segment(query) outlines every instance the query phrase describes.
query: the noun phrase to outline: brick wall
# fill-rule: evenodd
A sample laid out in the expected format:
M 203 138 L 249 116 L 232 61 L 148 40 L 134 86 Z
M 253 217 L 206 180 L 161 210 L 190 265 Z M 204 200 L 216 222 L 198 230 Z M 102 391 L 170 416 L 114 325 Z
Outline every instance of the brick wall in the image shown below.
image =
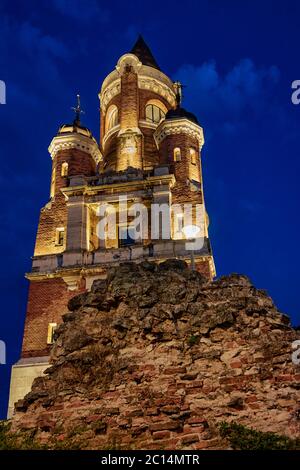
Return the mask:
M 66 231 L 67 219 L 67 210 L 65 198 L 61 192 L 61 188 L 69 186 L 69 176 L 82 175 L 90 176 L 95 174 L 95 163 L 91 155 L 76 149 L 68 149 L 59 151 L 53 160 L 52 173 L 55 168 L 55 195 L 48 204 L 41 209 L 34 254 L 35 256 L 59 253 L 64 251 L 64 246 L 56 246 L 56 229 L 63 226 Z M 68 165 L 68 176 L 61 176 L 62 165 L 65 161 Z
M 205 260 L 205 261 L 196 262 L 195 264 L 196 270 L 205 276 L 210 280 L 212 280 L 213 279 L 210 267 L 209 260 Z
M 61 176 L 61 172 L 63 163 L 68 163 L 68 176 L 83 175 L 88 176 L 92 176 L 95 172 L 95 163 L 91 155 L 87 153 L 77 149 L 67 149 L 59 151 L 53 160 L 52 171 L 55 167 L 56 172 L 55 181 L 55 195 L 59 192 L 61 188 L 68 186 L 68 177 Z
M 198 181 L 200 178 L 200 173 L 199 145 L 197 139 L 191 137 L 185 134 L 178 134 L 167 136 L 160 146 L 160 163 L 170 163 L 170 172 L 175 174 L 176 179 L 176 183 L 172 191 L 172 203 L 182 203 L 187 202 L 199 204 L 203 202 L 202 191 L 202 187 L 197 191 L 193 191 L 188 180 L 193 176 L 198 175 Z M 191 165 L 190 148 L 195 149 L 197 154 L 196 165 Z M 174 148 L 180 148 L 181 154 L 181 160 L 178 162 L 174 162 Z M 191 167 L 195 167 L 192 173 L 191 171 Z
M 59 324 L 61 321 L 62 314 L 68 311 L 67 304 L 69 299 L 78 293 L 85 291 L 85 284 L 84 280 L 79 281 L 78 291 L 69 291 L 66 284 L 61 278 L 56 278 L 52 279 L 46 279 L 39 281 L 30 281 L 27 311 L 25 325 L 22 350 L 22 357 L 44 356 L 49 354 L 49 345 L 47 345 L 47 340 L 48 324 L 53 322 Z
M 154 130 L 150 128 L 142 127 L 141 129 L 143 133 L 143 168 L 145 168 L 155 166 L 159 164 L 159 157 L 158 152 L 153 136 L 153 132 Z
M 121 129 L 124 129 L 134 127 L 138 127 L 139 109 L 139 102 L 138 79 L 137 74 L 131 70 L 129 70 L 124 72 L 121 78 L 121 98 L 120 121 Z
M 59 253 L 64 250 L 64 246 L 56 246 L 56 228 L 61 227 L 66 227 L 67 223 L 67 210 L 65 198 L 62 193 L 57 193 L 50 203 L 41 209 L 34 253 L 35 256 Z

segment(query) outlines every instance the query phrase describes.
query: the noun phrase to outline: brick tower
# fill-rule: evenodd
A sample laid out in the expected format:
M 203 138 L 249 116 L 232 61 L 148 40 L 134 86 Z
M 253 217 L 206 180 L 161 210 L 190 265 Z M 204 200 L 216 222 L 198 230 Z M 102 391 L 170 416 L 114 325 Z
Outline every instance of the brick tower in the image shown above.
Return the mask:
M 90 289 L 95 279 L 105 278 L 108 267 L 127 261 L 139 262 L 149 259 L 159 262 L 172 257 L 183 259 L 190 263 L 191 255 L 186 246 L 186 241 L 177 227 L 184 223 L 182 213 L 169 211 L 170 236 L 167 240 L 159 229 L 158 236 L 153 237 L 151 212 L 153 205 L 198 205 L 204 212 L 203 244 L 192 252 L 196 268 L 211 279 L 215 276 L 214 262 L 208 237 L 208 220 L 204 204 L 200 153 L 204 142 L 203 131 L 194 115 L 181 107 L 180 84 L 172 81 L 159 68 L 150 50 L 140 36 L 132 50 L 121 57 L 114 70 L 105 78 L 99 94 L 100 104 L 100 145 L 80 120 L 80 101 L 75 109 L 76 117 L 71 125 L 62 125 L 50 144 L 49 150 L 52 160 L 50 199 L 41 210 L 31 272 L 26 274 L 30 285 L 21 359 L 12 368 L 9 408 L 9 416 L 13 411 L 14 403 L 30 390 L 33 379 L 42 374 L 48 365 L 49 350 L 54 339 L 54 332 L 67 308 L 68 300 L 75 295 Z M 145 206 L 148 218 L 147 237 L 134 238 L 131 234 L 130 218 L 126 220 L 119 202 L 125 198 L 128 204 L 135 203 Z M 107 227 L 103 238 L 99 237 L 99 208 L 108 206 L 113 209 L 116 216 L 116 229 L 114 237 L 108 236 Z

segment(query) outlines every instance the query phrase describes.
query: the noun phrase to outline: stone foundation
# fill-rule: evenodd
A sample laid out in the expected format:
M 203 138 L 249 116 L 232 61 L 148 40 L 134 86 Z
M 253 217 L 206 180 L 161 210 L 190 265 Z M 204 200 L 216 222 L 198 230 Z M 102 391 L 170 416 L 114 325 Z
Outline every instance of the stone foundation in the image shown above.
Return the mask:
M 8 418 L 12 417 L 14 409 L 14 405 L 18 400 L 23 399 L 26 394 L 30 392 L 34 379 L 43 375 L 44 370 L 49 366 L 49 357 L 47 356 L 45 357 L 39 357 L 28 359 L 23 359 L 19 360 L 16 364 L 12 366 L 10 386 L 10 390 L 8 412 Z

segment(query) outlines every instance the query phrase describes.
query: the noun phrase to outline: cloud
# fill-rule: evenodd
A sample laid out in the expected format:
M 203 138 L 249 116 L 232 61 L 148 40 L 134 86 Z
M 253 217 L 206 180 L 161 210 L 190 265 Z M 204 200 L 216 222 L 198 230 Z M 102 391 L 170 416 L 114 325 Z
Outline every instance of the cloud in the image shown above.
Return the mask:
M 76 20 L 88 22 L 89 21 L 95 20 L 99 21 L 103 23 L 108 21 L 110 15 L 108 10 L 100 6 L 96 0 L 89 0 L 88 2 L 84 0 L 52 0 L 53 7 L 60 13 L 73 19 Z
M 18 30 L 17 37 L 21 46 L 32 56 L 35 57 L 36 53 L 41 54 L 45 54 L 51 56 L 55 58 L 61 58 L 65 59 L 69 56 L 70 52 L 65 44 L 64 44 L 56 38 L 49 35 L 44 35 L 40 29 L 34 26 L 28 22 L 23 22 L 20 26 Z
M 35 83 L 34 89 L 36 90 L 47 87 L 50 92 L 52 85 L 51 80 L 55 80 L 58 87 L 60 84 L 60 73 L 59 71 L 60 63 L 69 61 L 73 55 L 73 50 L 58 38 L 48 34 L 28 21 L 18 21 L 8 16 L 2 16 L 0 19 L 0 34 L 2 39 L 0 43 L 0 67 L 4 72 L 4 77 L 7 81 L 8 86 L 18 83 L 19 88 L 33 90 L 32 78 L 33 74 L 38 80 Z M 5 65 L 11 63 L 11 56 L 12 52 L 19 70 L 22 70 L 22 74 L 16 74 L 17 67 L 13 67 L 9 70 Z M 11 51 L 12 44 L 15 45 Z M 22 75 L 22 82 L 19 81 Z
M 212 60 L 199 66 L 188 64 L 181 67 L 174 76 L 184 84 L 189 84 L 184 90 L 185 100 L 185 105 L 198 113 L 200 120 L 203 119 L 208 122 L 212 122 L 221 127 L 224 133 L 232 134 L 243 126 L 245 122 L 245 114 L 250 114 L 261 113 L 268 108 L 273 91 L 279 81 L 280 75 L 279 69 L 275 66 L 263 67 L 257 67 L 251 59 L 246 58 L 241 60 L 230 70 L 226 74 L 221 74 L 217 68 L 216 62 Z

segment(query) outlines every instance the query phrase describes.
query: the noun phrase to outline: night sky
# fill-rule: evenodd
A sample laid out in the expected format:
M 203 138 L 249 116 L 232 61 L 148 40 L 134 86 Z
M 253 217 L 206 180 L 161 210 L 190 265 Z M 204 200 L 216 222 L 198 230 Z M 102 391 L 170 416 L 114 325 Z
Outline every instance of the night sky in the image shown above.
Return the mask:
M 131 49 L 139 33 L 144 36 L 162 70 L 174 80 L 179 80 L 185 85 L 183 106 L 196 114 L 204 131 L 206 143 L 203 149 L 203 164 L 205 199 L 211 223 L 210 234 L 218 276 L 234 272 L 247 274 L 256 286 L 267 290 L 281 311 L 290 315 L 295 325 L 300 323 L 299 235 L 300 165 L 300 107 L 291 103 L 291 82 L 300 78 L 299 42 L 300 28 L 300 3 L 295 1 L 216 0 L 175 2 L 171 1 L 105 1 L 88 0 L 8 1 L 2 0 L 0 6 L 0 80 L 5 80 L 7 91 L 7 105 L 0 105 L 1 205 L 0 233 L 1 241 L 1 311 L 0 338 L 7 344 L 7 365 L 0 365 L 0 417 L 5 417 L 11 365 L 19 359 L 26 306 L 28 284 L 23 274 L 29 270 L 40 208 L 49 200 L 51 158 L 46 150 L 59 125 L 73 120 L 71 108 L 75 103 L 76 92 L 80 92 L 85 114 L 82 121 L 99 139 L 99 109 L 98 92 L 105 76 L 112 71 L 119 57 Z

